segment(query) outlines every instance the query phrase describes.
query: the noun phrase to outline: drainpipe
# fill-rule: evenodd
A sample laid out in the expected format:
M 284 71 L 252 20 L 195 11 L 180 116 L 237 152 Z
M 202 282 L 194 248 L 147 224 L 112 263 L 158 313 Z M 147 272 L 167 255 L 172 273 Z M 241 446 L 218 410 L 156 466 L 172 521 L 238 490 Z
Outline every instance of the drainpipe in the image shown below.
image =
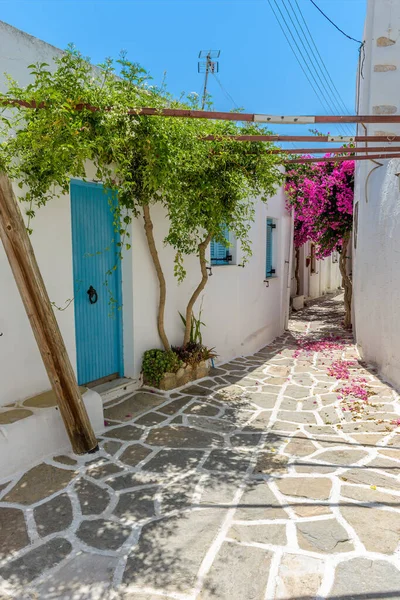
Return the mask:
M 291 217 L 290 227 L 289 244 L 288 275 L 287 282 L 286 299 L 285 322 L 284 326 L 286 331 L 288 328 L 290 305 L 291 282 L 292 274 L 293 252 L 294 226 L 294 212 L 292 208 L 290 219 Z

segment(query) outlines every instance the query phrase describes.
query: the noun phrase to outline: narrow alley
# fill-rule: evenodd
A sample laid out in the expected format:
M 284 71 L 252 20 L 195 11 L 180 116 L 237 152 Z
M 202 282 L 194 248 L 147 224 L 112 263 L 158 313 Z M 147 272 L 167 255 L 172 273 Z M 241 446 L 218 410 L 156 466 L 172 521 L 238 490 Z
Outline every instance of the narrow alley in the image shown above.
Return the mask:
M 0 485 L 0 575 L 8 582 L 0 598 L 92 600 L 108 599 L 157 600 L 170 597 L 176 600 L 371 599 L 400 599 L 400 558 L 398 553 L 400 534 L 400 406 L 398 393 L 378 378 L 374 371 L 360 362 L 351 337 L 340 327 L 342 298 L 330 296 L 293 316 L 288 332 L 255 355 L 236 359 L 213 370 L 211 376 L 174 393 L 156 394 L 143 390 L 108 404 L 105 411 L 107 428 L 101 439 L 101 454 L 82 457 L 56 456 Z

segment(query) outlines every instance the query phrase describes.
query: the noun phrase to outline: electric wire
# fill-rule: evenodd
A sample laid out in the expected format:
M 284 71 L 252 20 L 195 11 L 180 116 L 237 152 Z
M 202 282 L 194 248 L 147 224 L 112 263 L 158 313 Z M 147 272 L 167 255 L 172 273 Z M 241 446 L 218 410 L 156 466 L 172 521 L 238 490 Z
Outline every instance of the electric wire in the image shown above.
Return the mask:
M 298 51 L 297 53 L 294 48 L 281 21 L 278 16 L 272 4 L 272 0 L 268 0 L 270 7 L 287 42 L 295 57 L 295 58 L 321 104 L 327 111 L 332 113 L 331 108 L 327 104 L 320 86 L 312 73 L 308 67 L 307 62 L 296 41 L 276 0 L 274 0 L 276 6 L 296 47 Z M 300 61 L 299 54 L 303 60 L 303 63 Z M 310 76 L 311 76 L 313 81 L 311 81 Z M 313 80 L 315 84 L 314 86 Z M 316 88 L 318 88 L 318 92 Z
M 314 0 L 310 0 L 310 1 L 325 18 L 340 32 L 346 37 L 351 40 L 361 45 L 363 44 L 363 42 L 352 37 L 347 34 L 332 21 L 322 10 L 316 3 Z
M 350 114 L 350 112 L 345 103 L 330 74 L 325 62 L 320 53 L 317 45 L 309 28 L 306 20 L 297 0 L 293 0 L 296 4 L 297 8 L 309 36 L 307 36 L 298 18 L 297 14 L 292 5 L 292 0 L 288 0 L 290 4 L 309 47 L 315 59 L 319 69 L 327 84 L 329 89 L 333 95 L 337 97 L 337 102 L 341 110 L 343 109 L 345 113 Z M 346 126 L 346 129 L 352 136 L 354 133 L 350 126 Z M 315 49 L 315 53 L 309 41 L 310 40 Z
M 315 63 L 313 58 L 310 55 L 301 35 L 286 5 L 286 0 L 282 0 L 282 3 L 293 26 L 298 39 L 304 50 L 309 60 L 308 67 L 314 71 L 315 75 L 322 87 L 324 97 L 333 114 L 339 114 L 343 112 L 340 106 L 337 102 L 334 94 L 328 92 L 317 69 L 318 63 Z M 339 127 L 342 132 L 348 134 L 349 132 L 349 128 L 341 125 Z M 292 11 L 298 22 L 297 16 L 289 0 Z M 302 29 L 303 35 L 304 37 L 304 33 Z M 304 40 L 307 41 L 305 37 Z
M 233 98 L 223 85 L 216 73 L 212 73 L 212 74 L 216 80 L 219 86 L 227 98 L 232 102 L 234 106 L 238 109 L 239 107 Z

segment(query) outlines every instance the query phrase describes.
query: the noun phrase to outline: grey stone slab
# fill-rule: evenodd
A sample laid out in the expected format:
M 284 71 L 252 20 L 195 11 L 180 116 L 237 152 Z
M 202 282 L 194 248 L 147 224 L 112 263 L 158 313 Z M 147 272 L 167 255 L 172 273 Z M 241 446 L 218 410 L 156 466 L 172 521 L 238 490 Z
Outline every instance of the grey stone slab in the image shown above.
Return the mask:
M 329 594 L 328 598 L 345 598 L 346 600 L 377 599 L 400 600 L 400 572 L 395 566 L 388 562 L 383 560 L 372 560 L 364 558 L 354 558 L 354 559 L 343 561 L 337 566 L 333 586 Z
M 324 575 L 325 565 L 323 560 L 309 556 L 288 553 L 283 555 L 276 580 L 275 599 L 283 600 L 294 599 L 312 600 L 316 597 Z
M 25 473 L 17 483 L 2 499 L 5 502 L 10 502 L 25 505 L 29 505 L 37 502 L 47 497 L 64 488 L 73 478 L 76 474 L 75 471 L 63 469 L 44 463 L 34 467 Z
M 288 516 L 281 506 L 279 502 L 269 487 L 267 483 L 263 482 L 255 482 L 247 485 L 243 495 L 238 505 L 238 508 L 235 514 L 235 520 L 250 520 L 273 519 L 288 519 Z
M 68 494 L 63 493 L 43 504 L 42 504 L 35 508 L 33 513 L 36 524 L 37 530 L 40 536 L 44 537 L 50 534 L 62 531 L 69 527 L 72 521 L 73 515 L 71 502 Z
M 188 416 L 187 419 L 189 426 L 207 430 L 222 434 L 227 433 L 231 433 L 235 429 L 235 425 L 226 420 L 203 416 Z
M 270 544 L 279 546 L 283 546 L 287 544 L 286 525 L 281 524 L 255 525 L 248 525 L 234 524 L 228 532 L 227 537 L 243 543 L 251 543 Z
M 186 387 L 182 389 L 182 393 L 183 393 L 190 396 L 209 396 L 212 392 L 212 390 L 211 390 L 206 387 L 202 387 L 201 385 L 191 385 L 188 387 Z
M 203 482 L 203 489 L 200 501 L 200 505 L 211 507 L 214 505 L 227 505 L 232 503 L 236 493 L 242 480 L 242 476 L 234 476 L 223 473 L 219 474 L 210 474 Z
M 302 399 L 307 397 L 310 396 L 310 390 L 302 386 L 294 385 L 288 385 L 285 391 L 285 396 L 287 396 L 296 399 Z
M 59 455 L 54 457 L 53 456 L 53 460 L 62 464 L 73 466 L 77 464 L 77 461 L 73 458 L 67 455 Z
M 368 506 L 355 506 L 341 506 L 341 512 L 343 516 L 354 529 L 359 538 L 367 550 L 384 554 L 393 554 L 396 550 L 399 544 L 400 536 L 400 514 Z
M 131 492 L 121 493 L 118 503 L 113 512 L 113 514 L 125 521 L 138 521 L 156 516 L 155 515 L 154 496 L 155 492 L 154 488 L 150 488 Z
M 268 579 L 272 553 L 259 548 L 242 546 L 231 543 L 224 543 L 221 548 L 204 582 L 203 589 L 199 596 L 200 600 L 226 600 L 263 599 Z
M 327 500 L 330 495 L 332 484 L 330 479 L 321 477 L 316 478 L 306 477 L 286 477 L 288 478 L 281 479 L 276 482 L 281 493 L 288 496 L 300 497 L 317 500 Z
M 290 438 L 289 442 L 285 448 L 285 452 L 294 456 L 306 456 L 311 454 L 315 452 L 317 448 L 316 447 L 311 440 L 302 434 L 298 434 Z
M 35 587 L 35 591 L 38 597 L 46 600 L 106 600 L 112 581 L 113 575 L 118 559 L 112 557 L 82 552 L 69 560 L 46 580 L 41 584 Z
M 129 473 L 119 476 L 107 480 L 107 484 L 113 489 L 117 491 L 147 485 L 158 485 L 162 483 L 165 478 L 163 474 L 159 473 L 138 472 L 136 473 Z
M 316 423 L 316 419 L 313 413 L 309 412 L 301 411 L 294 412 L 288 411 L 282 411 L 284 410 L 278 412 L 277 418 L 282 421 L 288 421 L 294 423 L 305 424 Z
M 75 488 L 80 504 L 82 515 L 96 515 L 102 513 L 108 506 L 110 498 L 108 491 L 100 487 L 92 482 L 82 478 L 75 483 Z
M 171 511 L 180 510 L 189 506 L 192 502 L 193 495 L 196 487 L 200 480 L 200 474 L 195 474 L 173 483 L 161 487 L 161 513 L 165 514 Z
M 240 433 L 237 433 L 230 436 L 230 442 L 233 447 L 253 447 L 257 446 L 260 441 L 262 433 L 260 432 L 255 433 L 251 432 L 244 432 Z
M 360 449 L 339 449 L 337 450 L 327 450 L 321 453 L 316 457 L 319 461 L 340 466 L 348 466 L 353 464 L 366 457 L 368 453 Z
M 248 424 L 244 429 L 244 431 L 259 431 L 263 432 L 267 430 L 269 426 L 270 419 L 273 412 L 265 410 L 260 413 L 255 419 L 251 420 Z
M 10 562 L 0 568 L 0 576 L 11 584 L 16 586 L 20 589 L 40 576 L 45 570 L 55 566 L 68 556 L 72 549 L 70 542 L 62 538 L 53 538 L 51 540 L 28 552 L 21 557 Z
M 300 548 L 309 551 L 327 553 L 348 552 L 354 550 L 353 544 L 346 530 L 334 519 L 322 520 L 297 523 L 297 535 Z
M 203 465 L 204 469 L 212 471 L 219 471 L 246 472 L 247 469 L 250 463 L 250 456 L 233 452 L 229 450 L 213 450 Z
M 185 396 L 176 399 L 169 403 L 157 409 L 159 413 L 160 412 L 167 415 L 172 415 L 180 410 L 189 403 L 192 402 L 193 398 L 189 396 Z
M 165 415 L 160 414 L 156 412 L 150 412 L 148 413 L 143 415 L 135 420 L 135 424 L 145 426 L 145 427 L 149 427 L 157 425 L 169 418 Z
M 389 489 L 400 490 L 400 483 L 399 478 L 389 477 L 373 469 L 368 469 L 368 465 L 362 468 L 352 469 L 345 471 L 341 477 L 342 480 L 350 483 L 358 483 L 380 487 Z
M 108 454 L 113 455 L 121 448 L 122 444 L 121 442 L 115 441 L 105 441 L 107 442 L 103 442 L 102 446 L 103 448 Z
M 20 550 L 28 545 L 30 541 L 27 531 L 24 515 L 22 511 L 16 508 L 0 507 L 0 560 L 7 558 L 13 552 Z
M 266 451 L 268 452 L 261 452 L 257 457 L 257 461 L 254 470 L 254 474 L 269 474 L 274 475 L 283 473 L 287 472 L 287 465 L 288 461 L 287 457 L 278 455 L 278 454 Z
M 134 547 L 128 557 L 122 583 L 143 588 L 149 587 L 155 590 L 163 590 L 167 592 L 190 593 L 195 583 L 199 568 L 226 515 L 226 510 L 216 509 L 205 509 L 182 513 L 178 516 L 162 519 L 144 526 L 138 545 Z
M 184 413 L 203 416 L 210 416 L 210 417 L 218 415 L 220 411 L 219 408 L 209 403 L 203 402 L 196 402 L 185 408 Z
M 127 425 L 112 429 L 108 429 L 103 433 L 104 437 L 125 441 L 138 441 L 143 434 L 143 429 L 131 425 Z
M 151 454 L 152 450 L 140 444 L 130 444 L 124 451 L 120 456 L 119 460 L 126 464 L 130 466 L 136 466 Z
M 275 421 L 271 427 L 272 432 L 273 431 L 288 432 L 294 432 L 298 430 L 299 429 L 299 425 L 295 423 L 288 422 L 282 421 Z
M 177 450 L 170 449 L 166 449 L 160 451 L 144 465 L 143 469 L 148 471 L 161 472 L 168 476 L 195 468 L 204 455 L 202 451 L 192 450 L 185 450 L 181 449 Z
M 151 430 L 146 439 L 147 444 L 157 446 L 164 446 L 172 448 L 178 448 L 182 447 L 193 448 L 205 448 L 214 445 L 223 445 L 223 438 L 216 434 L 188 427 L 173 425 Z
M 164 403 L 167 399 L 165 396 L 163 396 L 147 392 L 137 392 L 121 402 L 105 409 L 104 414 L 105 418 L 108 419 L 118 421 L 126 421 L 138 416 L 144 412 L 146 412 L 155 407 L 157 407 Z
M 87 475 L 95 479 L 101 479 L 113 475 L 122 471 L 122 467 L 119 466 L 111 462 L 104 460 L 99 461 L 89 465 L 87 469 Z
M 100 518 L 93 520 L 83 520 L 76 532 L 76 536 L 87 545 L 96 549 L 105 550 L 118 550 L 125 541 L 131 532 L 131 528 L 110 520 Z

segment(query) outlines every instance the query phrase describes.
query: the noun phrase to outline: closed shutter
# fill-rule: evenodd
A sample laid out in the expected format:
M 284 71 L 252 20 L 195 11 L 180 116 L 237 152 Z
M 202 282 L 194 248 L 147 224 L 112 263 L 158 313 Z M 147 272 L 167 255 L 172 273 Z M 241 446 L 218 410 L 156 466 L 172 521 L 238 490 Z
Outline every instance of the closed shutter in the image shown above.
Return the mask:
M 273 233 L 275 229 L 275 226 L 272 218 L 267 218 L 266 227 L 266 277 L 271 277 L 275 274 L 275 270 L 273 267 L 273 259 L 274 261 L 273 252 Z
M 229 249 L 226 246 L 219 242 L 217 242 L 213 239 L 211 242 L 211 265 L 225 264 L 229 264 L 226 258 L 229 253 Z M 229 240 L 229 232 L 226 227 L 224 231 L 224 236 L 227 241 Z

